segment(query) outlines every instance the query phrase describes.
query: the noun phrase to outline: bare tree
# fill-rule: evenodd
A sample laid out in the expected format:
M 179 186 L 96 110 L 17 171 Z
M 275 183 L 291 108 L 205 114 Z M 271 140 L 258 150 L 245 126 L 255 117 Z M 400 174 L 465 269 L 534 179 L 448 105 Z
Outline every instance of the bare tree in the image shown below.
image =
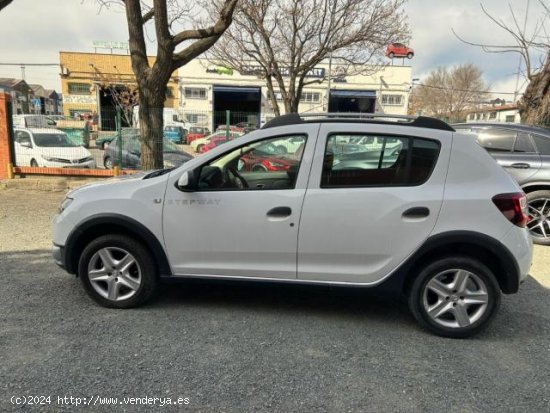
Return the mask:
M 488 53 L 511 53 L 520 55 L 525 68 L 523 74 L 529 82 L 521 99 L 517 102 L 522 122 L 535 124 L 550 125 L 550 65 L 550 33 L 548 25 L 550 10 L 548 0 L 539 0 L 538 4 L 542 7 L 543 13 L 536 13 L 537 18 L 531 29 L 527 29 L 526 24 L 521 25 L 515 10 L 509 4 L 509 11 L 512 23 L 508 24 L 503 19 L 499 19 L 490 14 L 482 4 L 481 8 L 486 17 L 504 33 L 508 35 L 510 42 L 495 44 L 485 44 L 469 41 L 460 36 L 453 30 L 454 34 L 464 43 L 481 48 Z
M 0 10 L 4 9 L 4 8 L 10 4 L 13 0 L 0 0 Z
M 184 28 L 185 24 L 193 26 L 193 17 L 190 13 L 192 6 L 181 5 L 178 0 L 98 0 L 103 8 L 115 5 L 124 5 L 129 35 L 129 46 L 133 70 L 139 89 L 139 115 L 141 134 L 141 164 L 143 169 L 154 169 L 163 167 L 162 147 L 163 125 L 163 111 L 167 85 L 172 73 L 210 48 L 220 37 L 231 24 L 234 10 L 238 0 L 221 0 L 220 7 L 214 21 L 203 27 Z M 150 21 L 154 26 L 157 50 L 154 63 L 150 64 L 147 54 L 145 27 Z M 178 30 L 173 29 L 180 26 Z
M 275 92 L 281 94 L 286 113 L 297 112 L 299 103 L 304 87 L 313 83 L 321 83 L 329 74 L 316 66 L 331 56 L 336 66 L 334 72 L 340 77 L 354 73 L 366 72 L 366 63 L 380 63 L 384 48 L 391 41 L 406 41 L 410 36 L 403 9 L 404 0 L 241 0 L 235 13 L 233 25 L 207 55 L 212 61 L 238 71 L 242 74 L 253 74 L 265 79 L 274 113 L 279 116 L 280 111 Z M 214 9 L 219 9 L 219 4 L 214 2 Z
M 483 100 L 489 99 L 488 88 L 482 77 L 482 71 L 473 64 L 465 64 L 449 68 L 445 67 L 440 67 L 432 71 L 422 83 L 415 86 L 412 95 L 411 110 L 414 114 L 420 112 L 424 114 L 448 119 L 451 123 L 464 120 L 466 110 L 479 104 Z
M 133 113 L 133 108 L 139 104 L 139 90 L 136 85 L 132 85 L 124 84 L 126 85 L 114 84 L 106 84 L 101 87 L 108 89 L 111 97 L 116 106 L 120 108 L 122 116 L 124 117 L 125 122 L 129 125 L 133 125 L 134 118 Z

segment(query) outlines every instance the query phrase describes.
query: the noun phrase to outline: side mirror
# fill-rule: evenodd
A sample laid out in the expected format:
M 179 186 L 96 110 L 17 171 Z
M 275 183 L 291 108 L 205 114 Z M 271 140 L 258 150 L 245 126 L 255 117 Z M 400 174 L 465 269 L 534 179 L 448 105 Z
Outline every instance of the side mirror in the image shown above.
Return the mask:
M 30 141 L 24 141 L 19 144 L 23 147 L 31 149 L 32 147 L 32 145 Z
M 54 120 L 50 119 L 47 120 L 47 125 L 52 126 L 58 125 L 57 124 Z
M 194 175 L 195 175 L 193 171 L 186 171 L 182 173 L 182 174 L 179 178 L 176 185 L 178 189 L 179 189 L 186 192 L 190 192 L 194 191 L 195 187 L 195 182 Z

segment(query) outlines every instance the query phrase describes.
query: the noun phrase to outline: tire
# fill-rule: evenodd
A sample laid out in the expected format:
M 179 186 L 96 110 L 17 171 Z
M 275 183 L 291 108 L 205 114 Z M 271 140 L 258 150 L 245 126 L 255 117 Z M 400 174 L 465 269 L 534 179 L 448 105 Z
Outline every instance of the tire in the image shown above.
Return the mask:
M 154 260 L 150 253 L 142 244 L 127 236 L 113 234 L 99 237 L 88 244 L 84 249 L 80 257 L 78 268 L 78 275 L 88 295 L 96 302 L 102 306 L 112 308 L 129 308 L 138 306 L 144 303 L 152 297 L 158 288 L 158 278 Z M 127 270 L 117 267 L 118 263 L 127 260 Z M 92 281 L 90 277 L 90 271 L 96 271 L 96 281 Z M 110 263 L 105 264 L 105 257 L 109 257 Z
M 31 167 L 39 167 L 39 166 L 36 160 L 35 159 L 31 159 L 30 164 Z
M 104 161 L 104 165 L 105 169 L 112 169 L 113 165 L 112 161 L 110 157 L 105 157 Z
M 282 145 L 278 145 L 276 148 L 277 152 L 277 154 L 284 155 L 288 153 L 288 151 L 286 147 Z
M 440 336 L 454 338 L 464 338 L 472 336 L 486 328 L 496 313 L 500 305 L 501 295 L 500 289 L 495 277 L 491 270 L 478 260 L 465 256 L 447 256 L 433 261 L 420 271 L 413 282 L 408 295 L 408 303 L 413 316 L 420 325 L 429 331 Z M 461 280 L 466 280 L 462 288 L 453 289 L 453 284 L 457 282 L 457 278 Z M 465 304 L 469 300 L 479 303 Z M 439 316 L 434 312 L 440 311 Z M 434 314 L 430 316 L 429 311 Z M 434 288 L 440 292 L 435 292 Z
M 253 165 L 251 169 L 254 172 L 268 172 L 268 169 L 264 166 L 260 164 L 255 164 L 257 165 Z
M 395 56 L 394 52 L 390 52 L 388 56 L 390 59 L 393 59 Z
M 415 55 L 411 52 L 410 52 L 408 53 L 407 54 L 407 58 L 409 59 L 413 59 L 411 58 Z
M 198 145 L 195 151 L 197 153 L 201 153 L 201 150 L 204 145 L 205 144 L 202 144 Z
M 535 191 L 527 194 L 527 201 L 529 206 L 528 210 L 529 214 L 532 218 L 527 225 L 534 243 L 540 245 L 550 246 L 550 190 L 541 190 L 539 191 Z

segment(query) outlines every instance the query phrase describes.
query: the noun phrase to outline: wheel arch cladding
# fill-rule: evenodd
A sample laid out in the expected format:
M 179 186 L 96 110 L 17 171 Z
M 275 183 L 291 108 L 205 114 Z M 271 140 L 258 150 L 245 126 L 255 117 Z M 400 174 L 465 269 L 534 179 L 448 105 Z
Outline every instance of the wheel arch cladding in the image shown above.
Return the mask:
M 65 248 L 65 264 L 68 272 L 74 274 L 77 272 L 78 264 L 82 251 L 90 241 L 100 236 L 108 234 L 120 234 L 130 236 L 135 239 L 141 241 L 145 248 L 149 249 L 155 260 L 159 275 L 165 276 L 172 274 L 166 253 L 161 243 L 155 235 L 147 228 L 144 225 L 133 219 L 122 215 L 114 214 L 100 214 L 89 217 L 81 223 L 69 234 Z
M 390 277 L 389 284 L 401 291 L 407 292 L 419 271 L 431 261 L 445 256 L 456 255 L 467 256 L 479 260 L 492 271 L 503 293 L 510 294 L 517 292 L 519 288 L 519 281 L 520 277 L 518 264 L 509 250 L 497 240 L 484 234 L 468 231 L 452 231 L 431 236 L 424 243 L 399 269 L 395 277 Z

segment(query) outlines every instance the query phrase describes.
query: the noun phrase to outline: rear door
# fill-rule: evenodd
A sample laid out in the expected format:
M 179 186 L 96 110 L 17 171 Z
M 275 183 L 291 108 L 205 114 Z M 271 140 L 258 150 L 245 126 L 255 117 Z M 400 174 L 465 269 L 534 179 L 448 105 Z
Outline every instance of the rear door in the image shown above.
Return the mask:
M 364 283 L 370 284 L 379 282 L 420 246 L 427 238 L 433 229 L 441 206 L 450 149 L 451 135 L 447 132 L 438 131 L 441 139 L 436 139 L 437 134 L 432 132 L 433 139 L 425 139 L 414 135 L 415 129 L 408 127 L 395 127 L 392 134 L 387 133 L 387 125 L 373 125 L 325 123 L 321 128 L 301 217 L 298 245 L 298 279 Z M 348 153 L 332 150 L 345 136 L 375 137 L 382 145 L 379 149 Z
M 527 182 L 541 167 L 541 157 L 537 154 L 530 135 L 527 133 L 510 129 L 500 128 L 480 128 L 471 130 L 478 135 L 478 143 L 485 148 L 510 175 L 521 185 Z

